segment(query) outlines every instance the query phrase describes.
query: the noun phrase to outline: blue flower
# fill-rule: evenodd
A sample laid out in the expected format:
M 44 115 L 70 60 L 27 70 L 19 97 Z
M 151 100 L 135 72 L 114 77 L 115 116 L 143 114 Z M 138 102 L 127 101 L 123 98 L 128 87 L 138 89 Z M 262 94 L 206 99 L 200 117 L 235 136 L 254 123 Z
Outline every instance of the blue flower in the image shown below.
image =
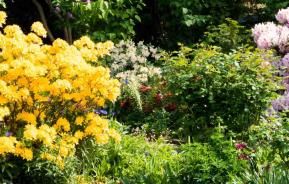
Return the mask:
M 99 109 L 94 111 L 96 114 L 103 115 L 107 115 L 109 113 L 105 110 L 103 109 Z

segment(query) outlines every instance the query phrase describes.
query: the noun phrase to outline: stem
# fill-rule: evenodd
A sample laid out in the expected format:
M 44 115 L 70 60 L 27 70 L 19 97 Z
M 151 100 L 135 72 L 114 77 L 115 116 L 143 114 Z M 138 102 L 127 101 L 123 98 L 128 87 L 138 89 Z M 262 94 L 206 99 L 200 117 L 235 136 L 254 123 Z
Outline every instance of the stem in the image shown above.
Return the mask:
M 66 25 L 64 28 L 64 35 L 65 39 L 69 44 L 69 35 L 68 28 Z
M 51 42 L 53 42 L 55 39 L 53 35 L 52 34 L 52 33 L 49 28 L 47 22 L 44 12 L 44 11 L 40 3 L 36 0 L 32 0 L 33 3 L 36 7 L 38 11 L 42 22 L 46 30 L 47 30 L 48 36 Z
M 72 31 L 71 26 L 68 26 L 68 33 L 69 39 L 68 41 L 71 45 L 72 43 Z

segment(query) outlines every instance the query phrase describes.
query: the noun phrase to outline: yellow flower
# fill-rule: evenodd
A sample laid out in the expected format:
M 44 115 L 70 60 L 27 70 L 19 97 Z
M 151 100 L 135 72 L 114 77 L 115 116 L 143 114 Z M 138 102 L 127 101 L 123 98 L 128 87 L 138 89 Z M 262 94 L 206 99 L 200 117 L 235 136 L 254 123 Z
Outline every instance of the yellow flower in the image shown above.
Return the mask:
M 113 42 L 108 40 L 109 41 L 104 42 L 104 47 L 110 50 L 111 49 L 114 47 L 114 43 Z
M 33 33 L 29 33 L 26 37 L 27 42 L 38 44 L 42 44 L 43 43 L 41 38 L 37 36 L 37 35 Z
M 22 120 L 27 122 L 28 123 L 35 125 L 37 124 L 35 115 L 32 113 L 27 112 L 23 111 L 24 112 L 18 113 L 16 120 Z
M 55 163 L 59 168 L 63 170 L 65 166 L 64 160 L 60 157 L 62 156 L 57 156 L 54 162 L 55 162 Z
M 18 25 L 9 25 L 4 28 L 4 32 L 8 38 L 13 38 L 13 37 L 17 38 L 23 36 L 23 33 L 21 29 Z M 23 44 L 20 42 L 15 43 L 13 44 L 18 44 L 19 47 L 19 44 Z M 13 47 L 14 50 L 14 52 L 17 45 L 13 45 L 14 49 Z M 11 42 L 10 44 L 12 44 Z
M 63 80 L 59 79 L 55 81 L 52 85 L 56 87 L 57 88 L 64 90 L 71 90 L 72 88 L 71 83 L 67 80 Z
M 81 184 L 90 184 L 91 182 L 90 183 L 84 175 L 77 175 L 73 177 L 73 181 L 76 181 L 76 183 Z M 98 184 L 102 184 L 103 183 L 95 182 Z
M 121 141 L 121 137 L 119 133 L 114 129 L 109 129 L 108 131 L 108 135 L 113 138 L 116 142 L 120 142 Z
M 95 118 L 96 114 L 93 112 L 91 112 L 86 115 L 86 120 L 89 121 Z
M 60 94 L 64 94 L 64 93 L 67 89 L 69 92 L 72 88 L 71 83 L 67 80 L 63 80 L 59 79 L 57 80 L 52 84 L 50 89 L 50 93 L 55 96 L 59 96 Z
M 81 48 L 86 47 L 89 49 L 93 49 L 95 46 L 94 42 L 87 36 L 83 36 L 78 40 L 74 41 L 74 43 L 73 43 L 77 48 Z
M 34 22 L 31 27 L 31 30 L 37 34 L 38 35 L 45 38 L 47 34 L 47 32 L 44 27 L 42 23 L 38 21 L 36 22 Z
M 8 101 L 8 99 L 2 96 L 0 96 L 0 104 L 2 105 L 7 103 Z M 1 111 L 1 110 L 0 109 L 0 111 Z
M 9 136 L 11 137 L 0 137 L 0 156 L 1 154 L 10 153 L 14 153 L 15 151 L 15 145 L 17 142 L 15 137 Z
M 78 131 L 75 132 L 74 137 L 79 140 L 82 140 L 84 136 L 84 133 L 78 130 Z
M 68 131 L 70 131 L 70 124 L 66 118 L 59 118 L 54 126 L 55 129 L 59 131 L 62 129 L 67 132 Z
M 40 118 L 41 122 L 42 120 L 43 122 L 46 117 L 45 112 L 41 112 L 38 110 L 34 110 L 33 112 L 35 116 Z
M 2 25 L 6 23 L 6 20 L 7 16 L 5 12 L 1 11 L 0 12 L 0 27 L 2 27 Z
M 0 120 L 4 127 L 14 126 L 17 137 L 0 137 L 0 154 L 4 156 L 10 154 L 21 157 L 26 160 L 33 160 L 33 149 L 45 151 L 48 154 L 41 154 L 42 159 L 47 159 L 58 165 L 59 167 L 64 168 L 65 157 L 69 157 L 75 154 L 75 148 L 79 141 L 88 136 L 94 138 L 100 144 L 106 144 L 111 138 L 120 141 L 120 135 L 114 130 L 109 128 L 108 121 L 102 118 L 89 110 L 105 105 L 109 101 L 114 101 L 120 93 L 120 83 L 116 80 L 111 78 L 109 69 L 104 67 L 89 63 L 95 61 L 107 54 L 114 45 L 111 41 L 96 44 L 86 36 L 82 37 L 71 45 L 61 39 L 57 39 L 50 45 L 43 44 L 42 37 L 46 37 L 46 31 L 40 22 L 34 22 L 31 27 L 33 33 L 24 34 L 19 25 L 9 25 L 5 27 L 3 32 L 0 32 L 0 56 L 1 60 L 0 67 Z M 0 26 L 5 23 L 6 14 L 0 11 Z M 16 118 L 10 115 L 9 109 L 13 109 L 13 114 L 16 113 Z M 71 125 L 67 118 L 71 118 L 76 117 Z M 16 123 L 22 121 L 26 122 L 23 129 L 23 123 Z M 50 124 L 56 121 L 54 125 Z
M 65 146 L 67 145 L 60 145 L 59 150 L 59 155 L 62 157 L 67 157 L 69 153 L 69 151 L 68 147 Z
M 61 50 L 67 49 L 69 48 L 69 44 L 65 41 L 59 38 L 55 40 L 52 45 L 54 47 L 50 47 L 50 52 L 51 50 L 51 49 L 58 52 Z
M 48 153 L 44 152 L 45 153 L 41 153 L 40 158 L 44 160 L 53 161 L 56 159 L 54 156 Z
M 32 149 L 28 148 L 27 148 L 23 145 L 21 143 L 17 143 L 16 146 L 15 151 L 15 155 L 17 155 L 29 161 L 33 159 L 33 154 Z
M 4 63 L 1 63 L 0 66 L 0 72 L 3 72 L 8 71 L 9 67 L 9 65 Z
M 82 116 L 78 116 L 75 121 L 75 124 L 78 125 L 82 125 L 84 121 L 84 117 Z
M 55 129 L 54 128 L 49 126 L 45 124 L 43 125 L 41 125 L 38 130 L 37 138 L 41 141 L 43 142 L 43 144 L 49 147 L 51 147 L 53 143 L 56 138 L 56 134 L 57 134 Z
M 93 137 L 95 137 L 97 143 L 100 144 L 107 144 L 109 141 L 109 136 L 106 134 L 97 134 Z
M 24 131 L 24 135 L 23 137 L 28 140 L 35 140 L 37 139 L 38 131 L 38 130 L 35 125 L 29 124 L 25 126 Z
M 0 107 L 0 121 L 3 121 L 4 117 L 9 115 L 10 113 L 10 111 L 8 107 Z

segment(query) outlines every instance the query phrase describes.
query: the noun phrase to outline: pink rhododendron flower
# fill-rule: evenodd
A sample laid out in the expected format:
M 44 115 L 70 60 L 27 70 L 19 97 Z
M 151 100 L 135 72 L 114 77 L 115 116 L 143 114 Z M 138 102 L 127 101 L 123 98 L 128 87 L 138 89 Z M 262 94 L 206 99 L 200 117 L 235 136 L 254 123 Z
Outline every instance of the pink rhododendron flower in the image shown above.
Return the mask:
M 288 8 L 279 10 L 276 16 L 277 21 L 282 24 L 288 24 L 289 22 L 289 6 Z
M 280 29 L 280 26 L 278 26 L 272 22 L 268 22 L 266 23 L 262 23 L 256 24 L 254 28 L 252 30 L 252 34 L 254 38 L 254 41 L 257 42 L 257 41 L 261 35 L 270 33 L 278 33 Z
M 284 26 L 280 29 L 280 34 L 278 44 L 277 44 L 279 48 L 280 52 L 285 53 L 289 52 L 289 46 L 288 48 L 289 40 L 289 28 Z

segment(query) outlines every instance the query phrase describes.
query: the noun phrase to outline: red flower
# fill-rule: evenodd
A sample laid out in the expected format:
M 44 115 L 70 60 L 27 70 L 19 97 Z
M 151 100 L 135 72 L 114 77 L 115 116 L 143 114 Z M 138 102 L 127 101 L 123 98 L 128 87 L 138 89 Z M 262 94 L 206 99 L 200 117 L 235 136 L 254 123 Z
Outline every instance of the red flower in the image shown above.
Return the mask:
M 176 110 L 177 107 L 175 103 L 170 103 L 172 104 L 169 104 L 165 106 L 165 110 L 168 112 L 172 112 L 172 111 Z
M 144 93 L 150 91 L 152 88 L 149 86 L 141 85 L 139 89 L 140 91 Z
M 236 143 L 235 146 L 236 149 L 239 150 L 245 149 L 247 146 L 245 143 Z
M 249 156 L 247 154 L 241 153 L 238 158 L 238 159 L 243 160 L 249 160 Z
M 164 96 L 167 98 L 170 97 L 174 96 L 173 95 L 171 92 L 167 92 Z
M 126 100 L 124 100 L 120 102 L 120 107 L 122 108 L 126 108 L 128 105 L 128 101 Z
M 155 95 L 155 99 L 156 103 L 161 103 L 162 99 L 163 101 L 163 96 L 160 92 Z

